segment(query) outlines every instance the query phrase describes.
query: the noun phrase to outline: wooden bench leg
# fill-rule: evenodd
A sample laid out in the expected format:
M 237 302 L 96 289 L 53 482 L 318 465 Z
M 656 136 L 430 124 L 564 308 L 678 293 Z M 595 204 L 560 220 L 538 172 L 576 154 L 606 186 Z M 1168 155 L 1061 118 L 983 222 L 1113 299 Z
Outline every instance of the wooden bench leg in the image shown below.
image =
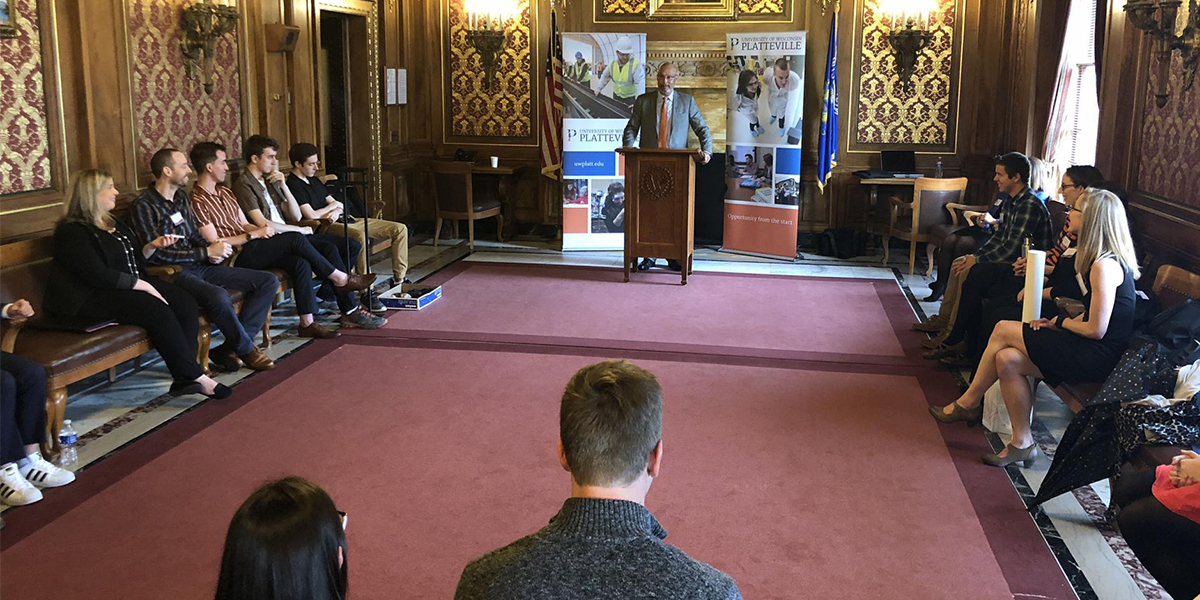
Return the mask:
M 270 348 L 272 344 L 272 340 L 270 332 L 271 316 L 269 312 L 267 317 L 262 329 L 264 341 L 263 346 L 265 348 Z
M 209 359 L 211 340 L 211 326 L 203 326 L 199 329 L 197 352 L 197 362 L 205 374 L 211 376 L 212 374 L 209 364 Z
M 107 377 L 110 384 L 115 383 L 117 379 L 117 371 L 115 366 L 111 367 L 107 370 Z
M 62 448 L 58 434 L 62 429 L 64 418 L 67 395 L 66 387 L 53 389 L 48 391 L 46 402 L 46 409 L 47 419 L 46 426 L 47 432 L 46 441 L 40 445 L 43 457 L 51 461 L 56 460 L 61 453 Z

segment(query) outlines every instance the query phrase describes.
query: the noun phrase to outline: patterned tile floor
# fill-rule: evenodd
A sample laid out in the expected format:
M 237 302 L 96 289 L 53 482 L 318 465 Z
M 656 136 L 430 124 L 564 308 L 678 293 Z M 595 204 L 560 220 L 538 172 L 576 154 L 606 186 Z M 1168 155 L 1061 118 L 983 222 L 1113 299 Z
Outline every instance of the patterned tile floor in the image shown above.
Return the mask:
M 1170 600 L 1151 579 L 1104 517 L 1109 491 L 1106 481 L 1051 500 L 1034 517 L 1082 600 Z M 165 395 L 171 378 L 155 353 L 143 357 L 140 368 L 131 363 L 121 366 L 113 383 L 103 374 L 71 386 L 67 415 L 80 434 L 78 471 L 204 401 L 199 395 L 174 398 Z M 906 255 L 897 251 L 888 265 L 881 264 L 879 256 L 842 260 L 808 254 L 793 262 L 723 253 L 711 248 L 697 248 L 696 272 L 732 272 L 798 276 L 894 279 L 906 290 L 916 314 L 922 318 L 935 313 L 941 304 L 919 301 L 929 294 L 929 280 L 920 273 L 905 275 Z M 610 267 L 621 267 L 621 252 L 560 252 L 554 242 L 520 241 L 501 243 L 477 240 L 475 254 L 469 253 L 464 240 L 442 240 L 435 249 L 429 236 L 414 236 L 410 252 L 410 280 L 419 280 L 460 259 L 476 262 L 506 262 Z M 1046 387 L 1041 385 L 1035 398 L 1036 439 L 1047 456 L 1051 456 L 1072 414 Z M 308 342 L 296 336 L 297 321 L 291 301 L 275 308 L 272 317 L 273 346 L 267 352 L 274 360 L 282 360 Z M 1027 499 L 1032 497 L 1050 465 L 1045 458 L 1029 469 L 1008 467 L 1014 487 Z M 245 370 L 217 378 L 227 386 L 254 375 Z M 372 266 L 375 272 L 388 273 L 386 258 Z M 989 432 L 994 447 L 1000 448 L 1005 439 Z

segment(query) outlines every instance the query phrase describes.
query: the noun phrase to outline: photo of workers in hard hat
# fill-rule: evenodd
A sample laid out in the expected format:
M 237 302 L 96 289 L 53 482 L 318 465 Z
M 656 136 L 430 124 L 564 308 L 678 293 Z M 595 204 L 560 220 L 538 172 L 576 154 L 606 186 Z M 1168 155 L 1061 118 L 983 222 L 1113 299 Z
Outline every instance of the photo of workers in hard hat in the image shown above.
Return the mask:
M 638 34 L 565 33 L 562 40 L 563 52 L 564 114 L 565 118 L 615 118 L 626 119 L 630 116 L 634 100 L 645 91 L 647 68 L 645 62 L 645 35 Z

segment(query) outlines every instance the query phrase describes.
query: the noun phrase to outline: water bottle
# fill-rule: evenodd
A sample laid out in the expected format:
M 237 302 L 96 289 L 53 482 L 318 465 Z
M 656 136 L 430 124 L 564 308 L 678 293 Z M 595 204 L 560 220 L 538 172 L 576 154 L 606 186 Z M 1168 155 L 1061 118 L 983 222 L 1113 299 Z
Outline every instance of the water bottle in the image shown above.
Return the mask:
M 941 179 L 939 178 L 943 178 L 943 164 L 942 157 L 939 156 L 936 164 L 936 168 L 935 177 Z
M 59 461 L 59 466 L 68 469 L 75 465 L 78 460 L 77 452 L 75 445 L 78 439 L 77 433 L 73 427 L 72 421 L 68 419 L 63 421 L 63 426 L 59 434 L 59 438 L 62 449 Z

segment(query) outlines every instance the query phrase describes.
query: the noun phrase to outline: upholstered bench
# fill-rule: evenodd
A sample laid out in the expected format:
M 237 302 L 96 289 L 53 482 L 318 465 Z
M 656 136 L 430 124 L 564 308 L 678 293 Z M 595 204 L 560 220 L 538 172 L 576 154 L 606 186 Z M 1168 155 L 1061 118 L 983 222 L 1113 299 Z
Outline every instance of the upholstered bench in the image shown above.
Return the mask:
M 91 333 L 79 333 L 50 329 L 54 325 L 42 309 L 44 292 L 52 262 L 52 236 L 0 245 L 0 297 L 6 302 L 24 298 L 35 308 L 36 316 L 28 321 L 2 321 L 0 344 L 3 350 L 26 357 L 43 365 L 47 376 L 47 444 L 41 449 L 47 457 L 56 457 L 61 450 L 57 434 L 62 425 L 67 397 L 67 386 L 108 370 L 110 379 L 115 379 L 115 367 L 129 360 L 134 360 L 153 349 L 144 330 L 133 326 L 107 326 Z M 201 316 L 197 360 L 207 370 L 212 326 Z M 154 267 L 154 275 L 170 279 L 172 269 Z M 230 290 L 235 307 L 240 307 L 242 292 Z

